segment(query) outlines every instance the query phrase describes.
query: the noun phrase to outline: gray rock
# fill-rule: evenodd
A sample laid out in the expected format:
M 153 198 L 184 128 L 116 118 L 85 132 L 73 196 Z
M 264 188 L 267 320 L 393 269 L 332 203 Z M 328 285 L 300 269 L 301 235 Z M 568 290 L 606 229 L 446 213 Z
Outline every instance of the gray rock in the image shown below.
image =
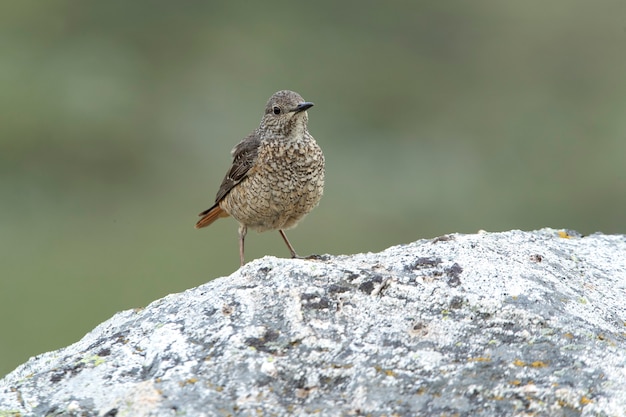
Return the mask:
M 0 416 L 125 416 L 332 415 L 591 416 L 626 416 L 626 236 L 596 234 L 588 237 L 546 229 L 534 232 L 481 233 L 473 235 L 452 235 L 389 248 L 381 253 L 323 257 L 317 260 L 295 260 L 267 257 L 251 262 L 231 275 L 190 290 L 155 301 L 146 308 L 118 313 L 72 346 L 34 357 L 0 381 Z

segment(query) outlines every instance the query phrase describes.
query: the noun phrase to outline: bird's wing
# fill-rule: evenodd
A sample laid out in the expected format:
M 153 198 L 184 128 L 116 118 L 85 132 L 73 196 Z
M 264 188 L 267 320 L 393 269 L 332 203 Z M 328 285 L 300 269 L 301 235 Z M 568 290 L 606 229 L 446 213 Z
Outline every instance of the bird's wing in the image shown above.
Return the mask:
M 232 152 L 233 158 L 233 162 L 224 178 L 216 196 L 216 202 L 220 201 L 239 183 L 246 177 L 249 171 L 254 164 L 257 158 L 258 150 L 261 141 L 259 137 L 255 132 L 236 145 Z

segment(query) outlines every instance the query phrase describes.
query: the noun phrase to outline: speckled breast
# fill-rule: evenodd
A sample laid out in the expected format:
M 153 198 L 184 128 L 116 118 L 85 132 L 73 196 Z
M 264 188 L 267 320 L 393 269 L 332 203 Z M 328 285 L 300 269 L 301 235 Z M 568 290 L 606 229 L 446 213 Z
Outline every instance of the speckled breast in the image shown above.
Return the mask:
M 306 135 L 301 140 L 288 142 L 267 140 L 260 145 L 256 162 L 246 178 L 224 198 L 222 206 L 228 213 L 241 223 L 252 229 L 260 231 L 292 228 L 319 203 L 323 193 L 324 179 L 324 157 L 321 149 L 310 135 Z

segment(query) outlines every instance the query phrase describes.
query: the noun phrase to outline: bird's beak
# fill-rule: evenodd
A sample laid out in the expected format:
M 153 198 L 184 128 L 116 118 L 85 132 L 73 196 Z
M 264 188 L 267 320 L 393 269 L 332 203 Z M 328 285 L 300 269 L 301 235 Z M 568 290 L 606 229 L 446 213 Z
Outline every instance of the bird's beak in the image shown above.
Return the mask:
M 304 111 L 314 106 L 314 103 L 310 102 L 304 102 L 299 104 L 292 110 L 294 113 L 298 113 Z

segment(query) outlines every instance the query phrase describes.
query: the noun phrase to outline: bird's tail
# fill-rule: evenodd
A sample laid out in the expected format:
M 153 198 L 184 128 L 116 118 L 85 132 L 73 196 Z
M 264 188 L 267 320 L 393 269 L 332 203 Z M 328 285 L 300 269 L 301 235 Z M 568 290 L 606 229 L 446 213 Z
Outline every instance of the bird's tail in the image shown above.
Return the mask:
M 202 218 L 196 223 L 195 228 L 199 229 L 210 225 L 216 220 L 221 217 L 227 217 L 230 215 L 220 207 L 217 202 L 215 205 L 199 214 Z

